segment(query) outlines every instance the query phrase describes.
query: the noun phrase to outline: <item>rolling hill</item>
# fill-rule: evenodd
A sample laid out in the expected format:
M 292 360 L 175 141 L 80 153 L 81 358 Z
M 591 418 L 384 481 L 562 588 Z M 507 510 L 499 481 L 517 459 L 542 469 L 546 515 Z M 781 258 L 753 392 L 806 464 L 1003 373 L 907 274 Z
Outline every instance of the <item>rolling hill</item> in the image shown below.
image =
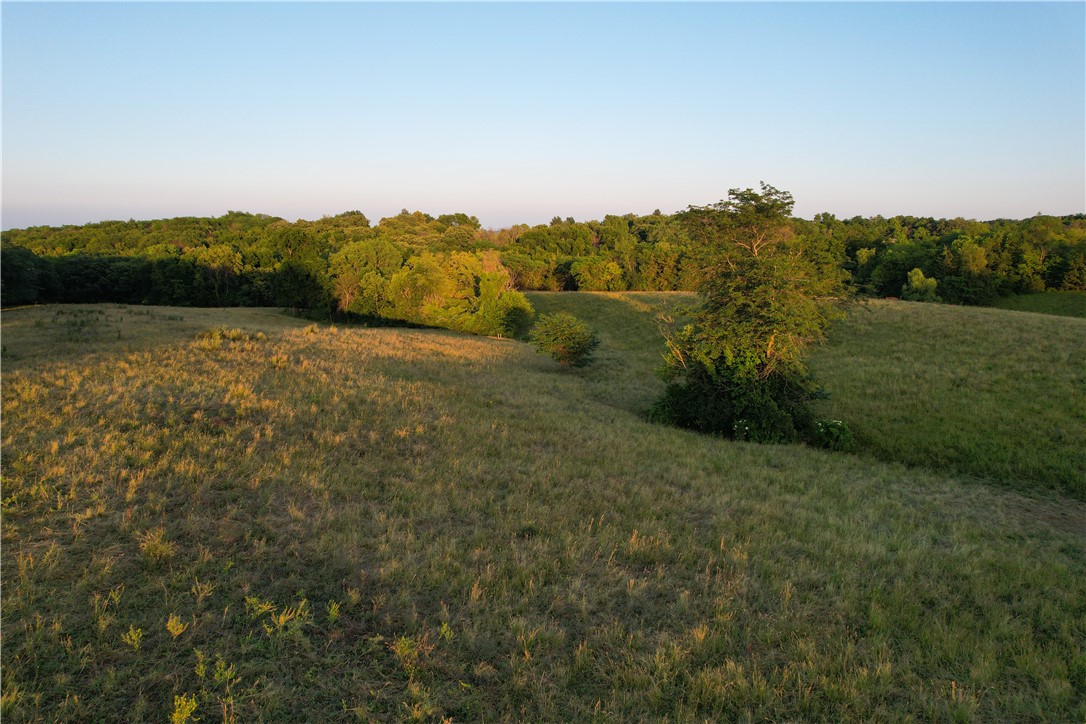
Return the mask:
M 597 365 L 568 374 L 521 342 L 434 331 L 313 326 L 267 310 L 202 310 L 101 305 L 18 309 L 3 315 L 3 717 L 16 721 L 43 719 L 363 720 L 900 719 L 1080 719 L 1086 716 L 1086 509 L 1072 472 L 1083 451 L 1075 351 L 1086 337 L 1081 320 L 1058 319 L 1051 328 L 1012 312 L 887 303 L 855 310 L 812 363 L 832 393 L 825 414 L 849 418 L 869 452 L 847 456 L 801 447 L 736 443 L 648 424 L 640 412 L 659 390 L 654 314 L 677 294 L 532 294 L 537 311 L 570 310 L 595 324 L 602 339 Z M 990 435 L 1035 451 L 985 468 L 968 441 Z M 977 424 L 944 459 L 929 459 L 962 418 Z M 908 396 L 928 397 L 925 415 L 892 412 Z M 988 426 L 987 394 L 1015 424 Z M 963 356 L 989 343 L 989 357 Z

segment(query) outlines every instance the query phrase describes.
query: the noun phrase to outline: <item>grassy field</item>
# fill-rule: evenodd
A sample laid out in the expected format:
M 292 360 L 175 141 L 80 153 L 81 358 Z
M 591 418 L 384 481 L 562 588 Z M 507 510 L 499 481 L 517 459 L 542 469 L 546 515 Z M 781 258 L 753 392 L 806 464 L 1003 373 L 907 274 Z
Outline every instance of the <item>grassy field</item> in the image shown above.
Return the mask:
M 822 417 L 846 420 L 856 432 L 862 454 L 1004 484 L 1024 490 L 1048 488 L 1086 500 L 1086 363 L 1086 321 L 1007 312 L 985 308 L 881 301 L 852 305 L 848 319 L 833 328 L 828 345 L 813 351 L 810 368 L 831 396 L 816 406 Z M 569 311 L 592 323 L 602 340 L 599 364 L 582 373 L 594 398 L 633 412 L 643 412 L 664 387 L 651 373 L 661 362 L 661 336 L 653 319 L 658 313 L 694 299 L 691 295 L 650 293 L 596 294 L 529 294 L 539 312 Z
M 812 371 L 831 393 L 830 400 L 819 405 L 824 416 L 846 420 L 853 426 L 863 450 L 884 459 L 905 462 L 1012 485 L 1022 489 L 1053 488 L 1086 500 L 1086 320 L 982 308 L 901 302 L 875 301 L 854 306 L 847 321 L 833 331 L 829 344 L 812 355 Z
M 657 377 L 654 371 L 663 364 L 663 344 L 657 316 L 696 301 L 696 295 L 682 292 L 566 293 L 535 292 L 526 294 L 539 315 L 561 311 L 566 311 L 588 322 L 599 338 L 600 343 L 591 366 L 579 372 L 585 390 L 592 399 L 636 414 L 642 414 L 663 393 L 664 385 Z
M 1038 496 L 916 468 L 804 448 L 733 443 L 645 423 L 639 413 L 660 384 L 645 376 L 659 358 L 647 345 L 660 295 L 533 295 L 541 312 L 563 305 L 615 324 L 604 331 L 598 366 L 567 374 L 523 343 L 432 331 L 312 326 L 263 310 L 185 310 L 104 306 L 20 309 L 3 314 L 3 717 L 7 720 L 439 720 L 626 721 L 644 719 L 997 720 L 1086 719 L 1086 504 L 1054 493 Z
M 1082 318 L 1086 318 L 1086 292 L 1061 291 L 1052 291 L 1022 295 L 1018 295 L 997 299 L 992 306 L 1003 309 Z

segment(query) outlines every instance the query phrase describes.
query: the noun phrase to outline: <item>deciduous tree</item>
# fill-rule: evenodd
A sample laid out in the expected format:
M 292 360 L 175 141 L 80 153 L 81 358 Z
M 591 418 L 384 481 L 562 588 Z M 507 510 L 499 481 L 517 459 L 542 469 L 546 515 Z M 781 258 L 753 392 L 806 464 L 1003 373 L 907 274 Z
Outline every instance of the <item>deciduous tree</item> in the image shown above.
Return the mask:
M 685 310 L 690 322 L 680 327 L 665 327 L 666 352 L 664 374 L 671 384 L 652 412 L 655 419 L 718 434 L 762 441 L 786 441 L 807 434 L 814 422 L 805 404 L 815 390 L 803 359 L 809 345 L 821 341 L 828 323 L 838 315 L 838 302 L 844 291 L 842 271 L 795 234 L 791 221 L 792 195 L 762 183 L 760 191 L 731 189 L 728 200 L 704 207 L 692 207 L 681 216 L 699 246 L 695 251 L 701 267 L 700 306 Z

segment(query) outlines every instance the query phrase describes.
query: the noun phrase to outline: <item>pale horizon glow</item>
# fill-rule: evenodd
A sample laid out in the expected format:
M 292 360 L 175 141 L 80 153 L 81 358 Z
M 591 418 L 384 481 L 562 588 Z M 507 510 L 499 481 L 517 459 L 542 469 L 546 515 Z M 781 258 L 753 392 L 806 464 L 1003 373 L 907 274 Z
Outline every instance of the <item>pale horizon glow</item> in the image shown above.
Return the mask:
M 555 216 L 597 220 L 607 214 L 671 212 L 725 198 L 729 188 L 769 183 L 794 195 L 797 215 L 1013 218 L 1086 212 L 1086 6 L 1082 3 L 461 4 L 126 3 L 47 4 L 1 3 L 3 39 L 3 228 L 225 214 L 229 209 L 306 220 L 358 209 L 375 222 L 402 209 L 475 214 L 487 228 L 548 221 Z

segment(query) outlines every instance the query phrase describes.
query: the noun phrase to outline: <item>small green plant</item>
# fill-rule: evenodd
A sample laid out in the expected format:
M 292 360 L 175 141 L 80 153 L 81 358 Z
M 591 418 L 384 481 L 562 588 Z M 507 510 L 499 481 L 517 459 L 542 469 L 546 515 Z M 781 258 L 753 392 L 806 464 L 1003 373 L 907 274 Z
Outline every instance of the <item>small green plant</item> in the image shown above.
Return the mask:
M 434 645 L 429 642 L 427 633 L 420 636 L 402 636 L 388 646 L 396 657 L 404 670 L 409 676 L 413 677 L 420 667 L 420 662 L 426 658 L 434 649 Z
M 267 620 L 262 621 L 262 626 L 267 636 L 276 637 L 286 634 L 294 634 L 300 632 L 302 628 L 310 622 L 311 618 L 307 600 L 303 599 L 295 606 L 288 606 L 277 612 L 276 607 L 271 602 L 263 601 L 258 597 L 252 596 L 245 599 L 246 608 L 250 618 L 254 621 L 260 619 L 266 614 L 270 614 Z
M 340 604 L 334 600 L 330 600 L 327 604 L 327 620 L 330 625 L 334 625 L 338 619 L 340 614 Z
M 188 628 L 188 624 L 182 622 L 179 616 L 175 613 L 171 613 L 168 618 L 166 626 L 168 631 L 174 639 L 182 634 Z
M 275 607 L 273 603 L 263 600 L 256 596 L 250 596 L 245 598 L 245 602 L 246 610 L 252 620 L 257 620 L 264 614 L 270 612 L 274 613 Z
M 133 650 L 138 651 L 143 637 L 143 633 L 141 628 L 136 628 L 133 624 L 127 633 L 123 634 L 121 638 L 122 642 L 130 646 Z
M 190 589 L 192 593 L 196 598 L 196 603 L 198 607 L 205 598 L 209 597 L 214 591 L 215 585 L 210 582 L 205 582 L 201 583 L 197 577 L 194 584 Z
M 847 424 L 840 420 L 826 419 L 815 421 L 812 441 L 819 446 L 830 450 L 847 452 L 854 449 L 855 443 L 853 435 Z
M 216 660 L 212 675 L 212 679 L 215 685 L 224 691 L 229 692 L 231 688 L 239 679 L 237 675 L 235 666 L 229 663 L 219 655 L 216 655 Z
M 529 338 L 539 352 L 549 354 L 563 367 L 584 367 L 591 363 L 593 352 L 599 343 L 598 338 L 585 322 L 566 312 L 541 315 Z
M 298 632 L 311 619 L 307 602 L 304 598 L 298 605 L 293 607 L 289 606 L 283 608 L 281 612 L 273 613 L 271 617 L 271 624 L 265 622 L 263 626 L 265 631 L 269 635 L 281 635 L 285 632 L 290 633 Z

